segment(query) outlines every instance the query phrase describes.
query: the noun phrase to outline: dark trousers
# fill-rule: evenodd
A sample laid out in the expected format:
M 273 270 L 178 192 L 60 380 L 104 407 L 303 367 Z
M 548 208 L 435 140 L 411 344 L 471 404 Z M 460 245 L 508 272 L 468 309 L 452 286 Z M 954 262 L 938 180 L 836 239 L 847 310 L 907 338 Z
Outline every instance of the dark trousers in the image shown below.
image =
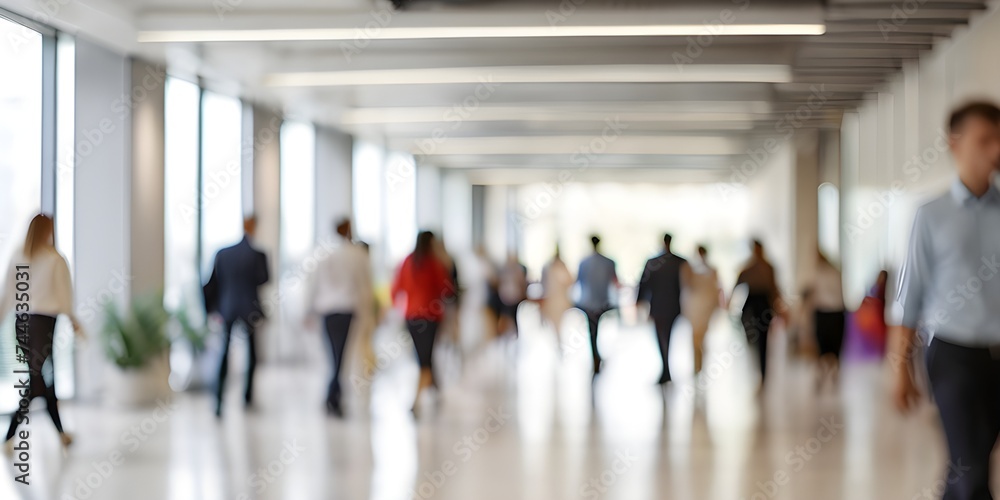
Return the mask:
M 931 390 L 938 407 L 946 438 L 950 457 L 943 500 L 989 500 L 993 498 L 989 490 L 990 456 L 1000 433 L 1000 359 L 991 355 L 989 349 L 964 347 L 934 338 L 928 348 L 926 358 Z
M 665 383 L 671 380 L 671 376 L 669 366 L 669 348 L 672 329 L 679 313 L 674 313 L 670 314 L 654 315 L 653 318 L 655 330 L 663 367 L 661 376 L 660 383 Z
M 233 329 L 238 322 L 243 323 L 247 333 L 248 355 L 246 383 L 246 388 L 244 398 L 245 403 L 249 406 L 252 402 L 252 394 L 254 375 L 257 360 L 255 343 L 254 326 L 253 322 L 246 319 L 235 319 L 231 320 L 227 319 L 225 323 L 224 340 L 219 373 L 217 389 L 217 409 L 221 410 L 226 379 L 228 371 L 228 356 L 231 338 Z
M 432 369 L 433 365 L 433 351 L 437 333 L 440 324 L 439 322 L 426 319 L 415 318 L 406 320 L 408 330 L 413 341 L 418 359 L 418 362 L 421 369 Z
M 345 348 L 353 316 L 351 313 L 336 313 L 324 316 L 325 330 L 330 343 L 332 355 L 332 372 L 327 395 L 327 405 L 333 407 L 339 407 L 341 396 L 340 372 L 342 367 Z
M 56 318 L 51 316 L 34 314 L 28 314 L 26 323 L 17 322 L 17 339 L 20 352 L 25 355 L 28 366 L 28 375 L 26 379 L 17 374 L 20 382 L 27 382 L 26 386 L 18 389 L 28 391 L 27 399 L 29 402 L 36 397 L 45 397 L 47 411 L 57 431 L 63 433 L 63 428 L 58 410 L 58 402 L 55 391 L 54 370 L 52 363 L 53 340 Z M 27 407 L 13 413 L 6 437 L 7 442 L 13 438 L 19 425 L 27 419 Z M 47 371 L 50 375 L 50 380 L 46 382 L 44 375 Z M 22 331 L 26 326 L 27 336 L 23 336 Z
M 590 336 L 590 340 L 592 349 L 594 373 L 599 373 L 602 360 L 599 351 L 597 342 L 598 334 L 599 322 L 602 315 L 610 309 L 604 308 L 602 309 L 583 309 L 587 317 Z
M 827 312 L 819 311 L 814 312 L 814 326 L 819 356 L 831 355 L 839 359 L 843 345 L 845 334 L 845 326 L 846 320 L 844 311 Z
M 756 348 L 758 355 L 762 384 L 766 376 L 768 334 L 771 322 L 774 316 L 774 312 L 768 296 L 751 294 L 747 298 L 742 313 L 742 322 L 747 337 L 748 343 Z

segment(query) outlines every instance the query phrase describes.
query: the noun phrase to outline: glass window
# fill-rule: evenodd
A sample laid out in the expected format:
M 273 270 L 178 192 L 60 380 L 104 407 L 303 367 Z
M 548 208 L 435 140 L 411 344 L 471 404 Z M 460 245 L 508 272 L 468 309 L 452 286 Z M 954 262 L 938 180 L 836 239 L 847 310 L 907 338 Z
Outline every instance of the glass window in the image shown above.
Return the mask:
M 415 164 L 413 155 L 394 152 L 388 156 L 386 163 L 385 186 L 386 193 L 384 198 L 386 206 L 387 263 L 390 267 L 394 267 L 404 259 L 413 249 L 417 234 L 416 209 L 416 187 Z
M 383 149 L 379 146 L 369 142 L 355 141 L 352 170 L 353 192 L 354 231 L 358 238 L 374 245 L 381 242 L 382 229 L 381 225 L 382 211 L 382 169 L 384 154 Z
M 210 273 L 214 257 L 218 250 L 236 243 L 242 238 L 242 226 L 243 212 L 241 202 L 242 183 L 241 154 L 242 105 L 239 99 L 205 91 L 202 98 L 202 148 L 201 201 L 202 269 L 206 277 Z
M 310 254 L 315 241 L 315 129 L 311 124 L 288 122 L 282 125 L 280 132 L 280 267 L 282 276 L 302 274 L 296 272 Z M 291 325 L 300 324 L 306 301 L 306 289 L 302 286 L 286 286 L 282 283 L 281 297 L 287 297 L 282 302 L 284 320 Z
M 72 37 L 60 35 L 57 42 L 56 73 L 56 154 L 55 191 L 56 199 L 54 219 L 57 245 L 60 251 L 66 258 L 72 275 L 74 267 L 75 144 L 75 42 Z M 69 321 L 59 321 L 55 332 L 53 360 L 57 397 L 67 399 L 75 395 L 74 358 L 74 335 Z
M 0 17 L 0 59 L 3 63 L 4 76 L 0 80 L 0 188 L 0 260 L 0 265 L 6 266 L 22 244 L 30 218 L 41 210 L 42 96 L 43 35 Z M 13 315 L 7 315 L 0 327 L 0 386 L 7 388 L 12 387 L 12 365 L 14 340 L 13 327 Z M 0 392 L 0 412 L 8 412 L 17 406 L 17 393 L 6 389 Z M 0 286 L 10 286 L 6 274 L 0 280 Z
M 195 312 L 200 286 L 197 254 L 198 246 L 198 132 L 200 89 L 195 84 L 173 78 L 167 78 L 165 90 L 165 211 L 165 287 L 164 294 L 165 306 L 173 311 L 183 305 Z
M 818 245 L 820 250 L 830 259 L 836 262 L 840 260 L 840 246 L 839 242 L 840 234 L 840 206 L 839 191 L 837 187 L 830 183 L 823 183 L 818 188 Z

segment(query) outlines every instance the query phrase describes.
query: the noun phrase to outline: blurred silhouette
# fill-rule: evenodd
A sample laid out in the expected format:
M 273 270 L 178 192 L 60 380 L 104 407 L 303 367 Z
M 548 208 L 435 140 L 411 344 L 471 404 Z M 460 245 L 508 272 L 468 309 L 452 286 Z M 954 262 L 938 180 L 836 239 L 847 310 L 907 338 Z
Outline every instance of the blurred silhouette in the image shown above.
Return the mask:
M 252 245 L 256 229 L 256 217 L 250 216 L 244 220 L 244 238 L 235 245 L 219 250 L 215 257 L 213 270 L 206 286 L 206 307 L 209 312 L 216 312 L 222 317 L 224 324 L 224 339 L 216 393 L 217 401 L 216 416 L 221 417 L 225 385 L 228 369 L 228 355 L 233 328 L 241 322 L 247 333 L 248 355 L 245 393 L 244 397 L 245 407 L 251 407 L 253 397 L 253 384 L 257 357 L 255 332 L 257 324 L 265 318 L 259 297 L 259 287 L 269 281 L 268 257 Z
M 517 313 L 518 306 L 527 298 L 527 268 L 520 263 L 515 252 L 510 252 L 507 260 L 501 268 L 499 273 L 498 294 L 503 305 L 500 316 L 501 323 L 500 333 L 511 331 L 516 335 L 518 334 Z
M 586 313 L 588 320 L 593 359 L 593 365 L 594 375 L 599 375 L 602 361 L 599 352 L 597 343 L 599 322 L 602 315 L 613 308 L 610 295 L 611 286 L 617 287 L 619 283 L 616 272 L 614 261 L 599 252 L 600 238 L 594 234 L 591 238 L 593 253 L 581 261 L 577 277 L 581 289 L 580 300 L 577 306 Z
M 573 307 L 570 297 L 570 291 L 574 283 L 574 279 L 567 266 L 560 256 L 558 245 L 552 260 L 543 267 L 541 278 L 543 293 L 541 308 L 541 313 L 543 320 L 552 325 L 556 335 L 557 341 L 561 346 L 561 329 L 563 317 L 566 311 Z
M 736 286 L 746 285 L 747 291 L 747 296 L 742 309 L 741 319 L 749 344 L 757 349 L 761 377 L 759 389 L 763 389 L 766 375 L 767 359 L 767 349 L 770 326 L 775 316 L 781 312 L 778 307 L 780 302 L 780 293 L 777 286 L 774 269 L 771 264 L 767 261 L 763 245 L 760 241 L 755 239 L 752 243 L 752 254 L 749 261 L 738 277 Z
M 1000 280 L 995 279 L 998 269 L 996 252 L 1000 245 L 1000 191 L 992 181 L 1000 165 L 1000 108 L 989 102 L 974 102 L 953 111 L 949 121 L 949 145 L 957 172 L 949 191 L 920 206 L 916 213 L 899 289 L 898 300 L 902 315 L 892 358 L 896 379 L 894 397 L 901 412 L 909 410 L 920 396 L 914 378 L 918 370 L 913 364 L 915 353 L 927 342 L 917 336 L 917 329 L 932 336 L 926 351 L 926 371 L 944 430 L 950 456 L 944 495 L 946 500 L 969 500 L 990 499 L 991 454 L 1000 434 L 1000 308 Z
M 340 380 L 345 350 L 353 319 L 372 313 L 373 294 L 367 254 L 363 248 L 352 243 L 352 227 L 349 219 L 342 219 L 335 226 L 336 235 L 330 255 L 319 262 L 311 281 L 311 315 L 321 317 L 331 350 L 331 377 L 328 387 L 326 405 L 329 414 L 339 417 L 343 416 L 341 401 L 342 390 Z M 367 319 L 361 321 L 367 323 Z
M 885 270 L 881 270 L 878 275 L 874 284 L 869 290 L 861 305 L 856 312 L 854 316 L 857 329 L 860 334 L 859 340 L 865 353 L 872 353 L 879 357 L 883 357 L 886 344 L 887 326 L 885 316 L 886 293 L 889 273 Z
M 690 282 L 691 269 L 686 260 L 673 253 L 671 249 L 672 236 L 666 233 L 663 238 L 664 252 L 658 256 L 648 260 L 644 267 L 637 291 L 637 306 L 643 301 L 649 304 L 649 314 L 653 320 L 662 362 L 662 373 L 658 382 L 662 385 L 672 380 L 669 365 L 669 347 L 673 325 L 681 312 L 681 292 Z
M 817 251 L 817 262 L 812 287 L 809 295 L 814 314 L 814 329 L 818 354 L 817 390 L 821 389 L 824 383 L 829 382 L 836 385 L 839 375 L 840 358 L 845 335 L 845 309 L 843 295 L 841 273 L 822 252 Z
M 444 304 L 445 309 L 440 331 L 441 337 L 452 345 L 457 347 L 460 346 L 460 333 L 458 313 L 462 290 L 459 285 L 458 267 L 455 261 L 448 252 L 442 239 L 435 238 L 434 243 L 434 252 L 437 258 L 441 261 L 448 273 L 451 288 L 454 292 Z
M 48 215 L 38 214 L 31 220 L 22 250 L 13 256 L 5 274 L 8 278 L 0 295 L 0 321 L 13 309 L 16 320 L 16 332 L 19 360 L 22 354 L 28 366 L 27 380 L 19 373 L 15 374 L 20 384 L 15 387 L 20 393 L 22 401 L 20 409 L 13 414 L 5 439 L 5 446 L 9 453 L 14 451 L 14 437 L 19 425 L 28 423 L 28 409 L 23 402 L 39 397 L 45 398 L 47 411 L 65 448 L 72 443 L 72 436 L 64 431 L 58 409 L 53 368 L 53 343 L 56 320 L 59 315 L 66 315 L 71 321 L 77 335 L 82 337 L 83 331 L 74 313 L 74 300 L 71 276 L 66 259 L 55 249 L 53 220 Z
M 417 393 L 413 408 L 416 412 L 416 404 L 424 390 L 435 384 L 432 359 L 435 341 L 441 322 L 444 318 L 445 302 L 450 299 L 454 291 L 448 271 L 434 252 L 435 235 L 428 231 L 419 232 L 414 251 L 406 257 L 399 269 L 393 282 L 391 292 L 394 302 L 403 305 L 407 327 L 414 344 L 420 368 L 420 374 Z
M 703 361 L 703 348 L 704 338 L 708 330 L 710 322 L 715 312 L 720 306 L 721 291 L 716 270 L 710 266 L 707 260 L 708 250 L 700 244 L 697 248 L 698 258 L 688 263 L 692 269 L 688 288 L 684 303 L 685 316 L 691 324 L 694 355 L 694 370 L 696 374 L 701 372 Z

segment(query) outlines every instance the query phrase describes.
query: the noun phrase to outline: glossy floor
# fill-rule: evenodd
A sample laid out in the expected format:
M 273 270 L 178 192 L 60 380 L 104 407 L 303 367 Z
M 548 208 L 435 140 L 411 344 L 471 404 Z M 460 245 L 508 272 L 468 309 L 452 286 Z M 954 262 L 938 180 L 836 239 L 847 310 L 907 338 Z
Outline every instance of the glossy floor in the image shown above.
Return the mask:
M 321 412 L 324 366 L 296 367 L 267 366 L 260 369 L 257 410 L 243 413 L 235 386 L 222 423 L 214 419 L 209 398 L 202 394 L 179 394 L 167 410 L 120 411 L 80 405 L 65 405 L 65 424 L 76 432 L 77 444 L 63 457 L 42 410 L 37 412 L 30 487 L 14 483 L 11 464 L 5 457 L 0 478 L 0 498 L 64 499 L 373 499 L 541 499 L 852 499 L 934 498 L 945 466 L 942 440 L 932 407 L 903 419 L 888 406 L 881 367 L 869 364 L 846 365 L 840 387 L 817 396 L 809 363 L 788 360 L 776 336 L 769 389 L 758 399 L 755 395 L 754 361 L 728 317 L 718 316 L 708 337 L 706 369 L 701 380 L 692 379 L 690 332 L 678 324 L 671 354 L 677 381 L 665 391 L 653 384 L 659 374 L 658 357 L 650 328 L 606 322 L 601 339 L 607 368 L 591 383 L 589 352 L 581 318 L 572 319 L 560 349 L 550 331 L 529 327 L 517 342 L 498 342 L 460 363 L 452 350 L 442 349 L 440 363 L 444 385 L 440 404 L 423 400 L 418 420 L 408 411 L 417 370 L 405 334 L 388 331 L 376 336 L 382 370 L 375 378 L 354 377 L 347 419 L 329 419 Z

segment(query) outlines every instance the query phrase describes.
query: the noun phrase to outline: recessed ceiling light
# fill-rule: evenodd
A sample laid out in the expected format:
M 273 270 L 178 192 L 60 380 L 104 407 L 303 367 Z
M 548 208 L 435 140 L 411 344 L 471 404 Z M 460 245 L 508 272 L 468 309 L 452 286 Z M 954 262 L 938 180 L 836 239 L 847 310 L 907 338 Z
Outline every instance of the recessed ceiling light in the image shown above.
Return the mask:
M 715 65 L 666 65 L 602 65 L 524 66 L 358 70 L 319 72 L 279 73 L 267 75 L 264 81 L 265 85 L 275 87 L 390 85 L 407 84 L 471 84 L 494 85 L 509 83 L 625 83 L 732 82 L 782 83 L 792 81 L 791 69 L 785 65 L 747 64 Z
M 608 25 L 508 26 L 458 26 L 382 27 L 370 39 L 383 40 L 452 39 L 459 38 L 542 38 L 565 37 L 623 37 L 646 36 L 697 36 L 709 33 L 715 36 L 778 35 L 823 35 L 826 30 L 825 24 L 815 23 L 790 23 L 786 24 L 723 24 L 713 25 L 710 32 L 705 24 Z M 290 29 L 200 30 L 151 30 L 138 32 L 138 41 L 142 43 L 197 42 L 299 41 L 352 41 L 357 39 L 359 30 L 355 28 L 298 28 Z

